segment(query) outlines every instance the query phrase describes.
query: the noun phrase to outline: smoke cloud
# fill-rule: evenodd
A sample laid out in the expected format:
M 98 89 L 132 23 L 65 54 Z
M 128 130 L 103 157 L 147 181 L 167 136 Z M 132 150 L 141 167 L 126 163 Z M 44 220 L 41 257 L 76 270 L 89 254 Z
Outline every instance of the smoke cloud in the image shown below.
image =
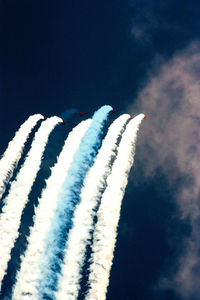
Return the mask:
M 20 269 L 17 275 L 17 280 L 14 287 L 13 294 L 13 299 L 18 300 L 26 299 L 28 294 L 30 300 L 31 296 L 34 299 L 38 297 L 37 282 L 38 274 L 40 274 L 40 261 L 41 261 L 45 246 L 45 237 L 49 230 L 51 225 L 51 220 L 55 212 L 58 198 L 59 192 L 72 162 L 74 153 L 76 152 L 80 145 L 82 139 L 88 128 L 91 124 L 92 120 L 88 119 L 89 120 L 83 121 L 70 132 L 66 140 L 57 162 L 51 170 L 51 175 L 46 182 L 46 188 L 42 192 L 41 198 L 39 200 L 39 204 L 35 211 L 35 219 L 34 225 L 30 230 L 30 235 L 28 238 L 28 246 L 25 254 L 22 258 Z
M 64 121 L 66 121 L 74 114 L 78 112 L 78 110 L 74 108 L 70 108 L 72 109 L 68 109 L 61 113 L 60 116 Z
M 95 215 L 95 210 L 99 201 L 101 200 L 102 192 L 106 187 L 106 179 L 111 172 L 112 166 L 111 162 L 114 157 L 115 159 L 117 154 L 116 152 L 118 139 L 125 129 L 125 124 L 130 117 L 128 114 L 124 114 L 114 121 L 110 127 L 106 136 L 91 168 L 87 174 L 81 191 L 80 202 L 77 206 L 73 218 L 73 227 L 69 232 L 69 236 L 66 244 L 64 261 L 62 268 L 61 276 L 58 285 L 59 287 L 56 295 L 56 299 L 60 299 L 69 298 L 73 300 L 77 299 L 80 286 L 81 270 L 83 267 L 85 257 L 86 247 L 90 243 L 93 227 L 93 219 Z
M 45 248 L 45 253 L 42 259 L 41 265 L 42 277 L 39 283 L 38 289 L 41 295 L 52 298 L 53 296 L 57 282 L 57 270 L 61 261 L 60 257 L 63 252 L 69 229 L 72 227 L 72 217 L 76 206 L 79 201 L 80 193 L 80 188 L 83 184 L 84 178 L 94 161 L 98 149 L 100 145 L 103 132 L 104 123 L 113 107 L 105 105 L 98 109 L 93 116 L 91 124 L 84 136 L 80 146 L 74 156 L 68 172 L 59 194 L 56 211 L 51 221 L 50 229 L 46 237 Z
M 200 299 L 200 287 L 199 283 L 200 273 L 200 229 L 199 225 L 200 215 L 199 189 L 200 183 L 199 159 L 200 155 L 200 148 L 199 143 L 200 137 L 199 133 L 200 117 L 200 106 L 199 102 L 200 92 L 200 59 L 199 42 L 194 42 L 185 49 L 176 53 L 171 60 L 164 61 L 161 57 L 156 57 L 153 64 L 154 66 L 148 76 L 143 88 L 140 91 L 134 103 L 129 110 L 134 113 L 138 111 L 143 111 L 150 117 L 144 122 L 138 145 L 139 158 L 145 176 L 153 178 L 158 168 L 162 170 L 169 182 L 174 188 L 174 182 L 177 181 L 177 188 L 174 193 L 180 213 L 180 218 L 189 220 L 192 228 L 190 237 L 185 242 L 184 254 L 179 260 L 178 268 L 173 271 L 173 277 L 161 280 L 160 286 L 167 288 L 173 288 L 185 299 Z
M 14 170 L 16 167 L 22 154 L 24 148 L 24 144 L 28 138 L 31 131 L 39 120 L 43 118 L 43 116 L 39 114 L 34 114 L 36 115 L 31 116 L 21 125 L 19 129 L 15 134 L 13 140 L 9 143 L 8 147 L 2 157 L 0 161 L 0 197 L 1 198 L 5 190 L 6 185 L 9 181 L 13 174 Z
M 5 274 L 8 262 L 10 258 L 11 254 L 11 250 L 19 234 L 18 230 L 20 223 L 22 212 L 28 200 L 28 196 L 30 192 L 41 164 L 42 156 L 50 134 L 51 132 L 58 123 L 62 121 L 62 119 L 55 117 L 50 117 L 47 121 L 43 122 L 36 134 L 30 149 L 27 155 L 26 159 L 19 172 L 16 178 L 12 183 L 8 196 L 4 199 L 5 205 L 3 206 L 2 213 L 0 216 L 0 255 L 1 259 L 0 268 L 0 280 L 2 280 Z

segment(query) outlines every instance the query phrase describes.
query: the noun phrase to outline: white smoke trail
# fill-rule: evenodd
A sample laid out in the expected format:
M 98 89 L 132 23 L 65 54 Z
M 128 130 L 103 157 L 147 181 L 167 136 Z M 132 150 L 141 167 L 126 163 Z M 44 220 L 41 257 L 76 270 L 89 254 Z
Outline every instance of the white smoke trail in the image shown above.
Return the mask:
M 84 136 L 79 147 L 74 156 L 67 175 L 60 191 L 54 216 L 51 220 L 51 226 L 46 238 L 44 254 L 40 262 L 40 276 L 38 279 L 38 291 L 40 298 L 47 299 L 54 299 L 55 290 L 57 286 L 58 276 L 64 253 L 65 243 L 68 237 L 68 233 L 73 224 L 72 219 L 76 206 L 80 200 L 80 191 L 83 185 L 86 175 L 93 164 L 99 148 L 102 142 L 102 137 L 104 124 L 108 116 L 112 109 L 112 107 L 108 105 L 104 105 L 95 112 L 92 118 L 92 122 Z
M 34 226 L 30 229 L 30 235 L 28 239 L 28 246 L 22 261 L 20 270 L 17 275 L 17 280 L 13 292 L 13 299 L 17 300 L 30 299 L 39 299 L 37 292 L 37 282 L 40 272 L 40 261 L 44 254 L 46 233 L 48 233 L 51 224 L 51 220 L 54 214 L 57 204 L 57 200 L 60 189 L 65 179 L 74 155 L 78 148 L 84 135 L 93 120 L 89 119 L 82 122 L 72 130 L 65 142 L 65 144 L 60 154 L 57 162 L 51 170 L 51 174 L 46 183 L 46 189 L 43 189 L 41 198 L 39 200 L 39 204 L 35 212 Z
M 25 143 L 31 131 L 38 121 L 43 118 L 43 116 L 39 114 L 34 114 L 36 115 L 31 116 L 21 125 L 19 129 L 15 134 L 14 138 L 9 143 L 7 148 L 2 157 L 0 161 L 0 200 L 4 192 L 5 188 L 5 187 L 11 177 L 16 166 L 21 156 L 24 147 L 24 143 Z
M 107 176 L 110 174 L 112 166 L 111 165 L 111 160 L 113 156 L 116 156 L 115 152 L 117 148 L 117 141 L 126 122 L 130 116 L 126 114 L 121 116 L 112 123 L 100 149 L 95 161 L 86 178 L 81 193 L 81 201 L 77 206 L 73 219 L 73 228 L 70 230 L 68 240 L 66 244 L 64 262 L 62 266 L 62 275 L 59 279 L 58 286 L 58 291 L 56 294 L 56 299 L 62 300 L 64 299 L 73 300 L 77 299 L 79 287 L 79 282 L 81 275 L 81 270 L 84 260 L 85 251 L 90 239 L 93 225 L 93 219 L 95 212 L 95 208 L 101 196 L 101 190 L 105 188 Z
M 106 293 L 109 280 L 109 275 L 113 258 L 113 253 L 115 245 L 117 232 L 117 227 L 120 214 L 121 203 L 127 183 L 128 174 L 133 163 L 135 146 L 138 129 L 141 122 L 145 115 L 141 114 L 130 121 L 119 145 L 117 158 L 113 165 L 112 172 L 108 177 L 107 182 L 107 187 L 102 197 L 100 206 L 97 214 L 98 220 L 94 232 L 94 239 L 92 247 L 92 253 L 89 278 L 89 290 L 86 299 L 89 300 L 104 300 L 106 296 Z
M 50 133 L 58 122 L 62 122 L 62 119 L 55 117 L 53 117 L 44 122 L 43 122 L 36 134 L 32 144 L 29 152 L 24 163 L 19 172 L 15 180 L 12 184 L 8 195 L 5 199 L 5 205 L 3 206 L 2 213 L 0 216 L 0 282 L 1 282 L 5 274 L 8 262 L 10 258 L 10 254 L 11 250 L 14 245 L 15 241 L 18 236 L 18 230 L 23 209 L 28 200 L 28 196 L 30 192 L 38 171 L 40 167 L 42 156 L 44 150 Z

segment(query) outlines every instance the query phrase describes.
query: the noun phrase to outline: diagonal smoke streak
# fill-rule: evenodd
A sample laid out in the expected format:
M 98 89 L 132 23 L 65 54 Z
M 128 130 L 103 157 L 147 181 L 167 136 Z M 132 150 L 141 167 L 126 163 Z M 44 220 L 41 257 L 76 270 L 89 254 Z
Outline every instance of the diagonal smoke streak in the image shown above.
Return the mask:
M 28 239 L 28 246 L 25 255 L 22 259 L 20 270 L 17 275 L 17 280 L 13 292 L 13 299 L 17 300 L 30 299 L 38 299 L 37 290 L 37 281 L 40 271 L 40 265 L 41 257 L 44 251 L 45 243 L 45 237 L 49 230 L 52 218 L 56 208 L 59 191 L 64 181 L 74 155 L 77 150 L 86 131 L 91 124 L 92 120 L 90 119 L 82 122 L 70 132 L 56 163 L 51 171 L 51 175 L 46 182 L 46 188 L 42 190 L 42 195 L 39 200 L 39 204 L 35 212 L 34 226 L 31 228 L 30 235 Z
M 63 120 L 57 117 L 53 117 L 44 122 L 43 122 L 35 136 L 29 152 L 24 163 L 12 184 L 8 195 L 5 199 L 5 205 L 3 206 L 2 213 L 0 216 L 0 281 L 1 282 L 5 274 L 8 262 L 10 258 L 10 254 L 11 250 L 14 245 L 15 241 L 18 236 L 18 230 L 23 209 L 27 202 L 30 191 L 36 177 L 38 171 L 40 167 L 42 156 L 44 150 L 50 133 L 59 121 Z
M 104 123 L 109 113 L 113 108 L 107 105 L 106 105 L 102 107 L 94 114 L 92 123 L 87 131 L 77 152 L 75 153 L 74 158 L 60 193 L 56 210 L 51 222 L 51 228 L 46 238 L 45 253 L 41 262 L 41 277 L 38 278 L 38 291 L 42 298 L 54 298 L 54 293 L 57 283 L 57 277 L 60 269 L 65 243 L 69 230 L 72 226 L 72 222 L 71 220 L 77 203 L 78 203 L 80 195 L 80 190 L 83 184 L 84 179 L 93 162 L 101 142 L 101 137 Z
M 87 175 L 81 193 L 81 202 L 78 204 L 73 217 L 73 228 L 69 231 L 68 241 L 65 247 L 65 255 L 60 278 L 58 285 L 58 291 L 55 298 L 60 300 L 65 299 L 75 300 L 77 298 L 80 286 L 79 281 L 81 277 L 81 268 L 83 267 L 85 251 L 91 237 L 91 231 L 93 227 L 93 219 L 95 212 L 95 208 L 101 196 L 101 191 L 106 185 L 106 177 L 110 174 L 112 166 L 111 163 L 112 158 L 116 156 L 117 142 L 127 121 L 130 116 L 128 115 L 122 115 L 112 123 L 99 151 L 94 163 Z
M 107 187 L 102 197 L 100 206 L 97 214 L 98 220 L 94 232 L 94 239 L 92 247 L 92 253 L 89 278 L 89 290 L 86 299 L 89 300 L 104 300 L 106 296 L 106 293 L 109 280 L 109 276 L 113 258 L 113 254 L 116 240 L 118 222 L 120 214 L 121 203 L 127 183 L 129 171 L 133 163 L 136 139 L 139 126 L 145 115 L 141 114 L 136 117 L 128 124 L 125 132 L 122 137 L 118 150 L 118 155 L 113 165 L 112 172 L 108 177 L 107 182 Z
M 6 184 L 8 183 L 13 174 L 13 172 L 17 165 L 22 153 L 24 147 L 24 143 L 25 143 L 31 131 L 39 120 L 43 118 L 43 116 L 39 114 L 34 114 L 36 115 L 31 116 L 21 125 L 19 129 L 15 134 L 14 138 L 9 143 L 7 148 L 2 157 L 0 161 L 0 200 L 4 192 Z

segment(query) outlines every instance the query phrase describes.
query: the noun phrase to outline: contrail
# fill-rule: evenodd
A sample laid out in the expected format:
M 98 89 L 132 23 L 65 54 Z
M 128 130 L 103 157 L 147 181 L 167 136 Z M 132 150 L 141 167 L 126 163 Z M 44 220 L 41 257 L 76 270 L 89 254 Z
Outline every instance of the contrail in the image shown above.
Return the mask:
M 41 276 L 38 281 L 38 290 L 41 298 L 53 298 L 56 285 L 57 285 L 57 277 L 59 272 L 66 240 L 69 230 L 72 226 L 72 218 L 76 205 L 79 201 L 81 188 L 86 174 L 93 163 L 97 152 L 101 142 L 101 137 L 104 123 L 109 113 L 112 109 L 112 107 L 105 105 L 95 112 L 91 125 L 87 131 L 78 150 L 75 154 L 65 181 L 61 189 L 55 214 L 51 222 L 51 228 L 46 238 L 45 253 L 40 263 Z
M 12 176 L 14 170 L 17 165 L 20 158 L 23 150 L 24 148 L 24 144 L 29 136 L 29 135 L 31 131 L 39 120 L 43 118 L 44 117 L 40 114 L 36 114 L 32 116 L 31 116 L 21 125 L 19 129 L 15 134 L 14 138 L 9 143 L 7 148 L 2 157 L 0 161 L 0 200 L 5 190 L 5 187 L 9 180 Z
M 31 146 L 31 148 L 28 154 L 24 163 L 12 184 L 8 195 L 5 199 L 5 205 L 3 206 L 2 213 L 0 216 L 0 282 L 1 282 L 5 274 L 8 262 L 10 258 L 10 254 L 11 250 L 14 245 L 15 241 L 18 236 L 18 230 L 20 223 L 22 212 L 27 202 L 30 191 L 36 177 L 38 171 L 40 167 L 42 156 L 44 150 L 50 133 L 58 122 L 62 122 L 62 119 L 55 117 L 53 117 L 44 122 L 43 122 L 36 134 Z
M 80 198 L 81 202 L 78 204 L 73 217 L 73 228 L 69 231 L 68 241 L 65 247 L 65 256 L 61 271 L 61 275 L 58 284 L 58 292 L 56 292 L 56 299 L 60 300 L 67 299 L 73 300 L 77 299 L 80 286 L 79 281 L 81 277 L 81 268 L 83 267 L 85 251 L 91 237 L 91 231 L 93 227 L 93 219 L 98 201 L 100 200 L 102 193 L 101 191 L 106 187 L 106 177 L 110 174 L 112 166 L 111 161 L 116 156 L 117 142 L 125 126 L 125 124 L 130 117 L 130 116 L 126 114 L 121 116 L 112 123 L 99 151 L 94 164 L 88 173 L 84 182 L 84 186 L 82 189 Z
M 51 170 L 51 175 L 46 182 L 46 188 L 43 189 L 42 194 L 35 212 L 34 226 L 30 228 L 30 234 L 28 238 L 28 245 L 25 254 L 22 258 L 20 270 L 17 275 L 16 282 L 13 292 L 13 299 L 17 300 L 30 299 L 39 299 L 37 288 L 37 281 L 40 271 L 40 265 L 41 259 L 45 246 L 45 238 L 50 228 L 52 218 L 56 209 L 58 196 L 59 192 L 68 171 L 74 155 L 77 150 L 86 131 L 91 124 L 92 120 L 90 119 L 82 122 L 71 131 L 68 136 L 56 163 Z
M 130 121 L 119 145 L 117 158 L 113 164 L 112 173 L 108 176 L 107 183 L 107 187 L 102 197 L 100 206 L 97 215 L 98 220 L 94 232 L 92 249 L 91 262 L 89 270 L 89 290 L 86 296 L 86 300 L 104 300 L 106 296 L 106 293 L 109 280 L 109 276 L 112 263 L 113 255 L 116 239 L 118 222 L 120 214 L 121 203 L 127 183 L 129 171 L 133 163 L 137 133 L 141 122 L 145 115 L 141 114 Z

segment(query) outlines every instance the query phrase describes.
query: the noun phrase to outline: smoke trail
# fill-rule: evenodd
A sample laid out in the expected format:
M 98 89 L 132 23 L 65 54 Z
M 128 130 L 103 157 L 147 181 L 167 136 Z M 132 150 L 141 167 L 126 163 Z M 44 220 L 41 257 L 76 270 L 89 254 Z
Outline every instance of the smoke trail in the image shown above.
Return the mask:
M 113 254 L 117 232 L 117 226 L 120 214 L 121 203 L 127 183 L 127 178 L 131 167 L 133 163 L 135 146 L 138 128 L 145 115 L 141 114 L 130 121 L 119 145 L 117 158 L 113 165 L 112 172 L 108 177 L 107 182 L 107 187 L 102 197 L 100 206 L 97 215 L 98 219 L 94 233 L 94 239 L 92 247 L 92 254 L 89 278 L 89 284 L 90 288 L 86 297 L 87 300 L 104 300 L 106 296 L 107 286 L 108 286 L 110 269 L 112 264 Z
M 30 299 L 37 299 L 37 288 L 36 290 L 37 281 L 40 271 L 40 266 L 41 256 L 44 251 L 45 243 L 45 237 L 49 230 L 52 218 L 56 208 L 59 191 L 64 181 L 73 158 L 74 153 L 76 152 L 85 133 L 93 120 L 89 119 L 82 122 L 72 130 L 66 140 L 57 162 L 51 170 L 51 175 L 46 182 L 46 188 L 43 189 L 41 199 L 39 199 L 39 204 L 35 212 L 35 221 L 33 226 L 30 231 L 30 235 L 28 239 L 28 246 L 25 255 L 22 259 L 20 270 L 17 275 L 17 279 L 13 293 L 13 299 L 18 300 L 27 299 L 27 294 Z
M 9 259 L 10 259 L 10 253 L 13 246 L 18 235 L 18 230 L 23 209 L 28 199 L 28 195 L 30 191 L 41 163 L 42 155 L 50 133 L 56 125 L 57 123 L 63 120 L 57 117 L 53 117 L 42 123 L 42 124 L 36 134 L 30 150 L 25 161 L 18 174 L 15 181 L 12 183 L 10 191 L 8 195 L 5 199 L 5 204 L 2 210 L 2 214 L 0 216 L 0 276 L 0 282 L 1 282 L 5 273 Z
M 5 187 L 9 180 L 12 176 L 14 170 L 17 165 L 22 153 L 24 147 L 24 143 L 25 143 L 31 131 L 38 121 L 43 118 L 43 116 L 39 114 L 34 114 L 36 115 L 31 116 L 22 124 L 12 140 L 9 144 L 0 161 L 0 199 L 5 191 Z
M 68 120 L 72 115 L 78 112 L 78 110 L 74 108 L 70 108 L 72 109 L 68 109 L 61 113 L 60 116 L 64 121 Z
M 93 163 L 96 153 L 101 142 L 101 136 L 104 123 L 109 113 L 113 108 L 109 106 L 103 106 L 94 114 L 92 123 L 85 135 L 81 144 L 78 150 L 75 154 L 67 176 L 61 190 L 58 201 L 56 211 L 51 223 L 51 228 L 46 238 L 45 253 L 40 263 L 41 267 L 41 273 L 42 275 L 38 282 L 38 289 L 40 296 L 46 297 L 52 299 L 54 296 L 54 292 L 57 282 L 57 275 L 60 269 L 60 265 L 62 260 L 63 252 L 68 232 L 72 225 L 71 218 L 72 218 L 75 207 L 79 200 L 81 186 L 82 188 L 83 181 L 87 172 Z
M 79 287 L 80 287 L 79 282 L 81 276 L 80 272 L 84 261 L 84 255 L 91 236 L 91 232 L 93 225 L 93 219 L 95 212 L 95 208 L 101 196 L 101 192 L 106 185 L 106 179 L 111 171 L 111 159 L 116 156 L 117 142 L 118 138 L 121 134 L 124 126 L 130 116 L 128 115 L 122 115 L 112 123 L 95 160 L 94 164 L 88 173 L 84 183 L 84 186 L 81 192 L 81 202 L 78 204 L 74 214 L 73 223 L 73 228 L 69 231 L 68 241 L 65 248 L 65 256 L 60 279 L 58 283 L 58 291 L 56 294 L 56 299 L 68 299 L 73 300 L 77 299 Z

